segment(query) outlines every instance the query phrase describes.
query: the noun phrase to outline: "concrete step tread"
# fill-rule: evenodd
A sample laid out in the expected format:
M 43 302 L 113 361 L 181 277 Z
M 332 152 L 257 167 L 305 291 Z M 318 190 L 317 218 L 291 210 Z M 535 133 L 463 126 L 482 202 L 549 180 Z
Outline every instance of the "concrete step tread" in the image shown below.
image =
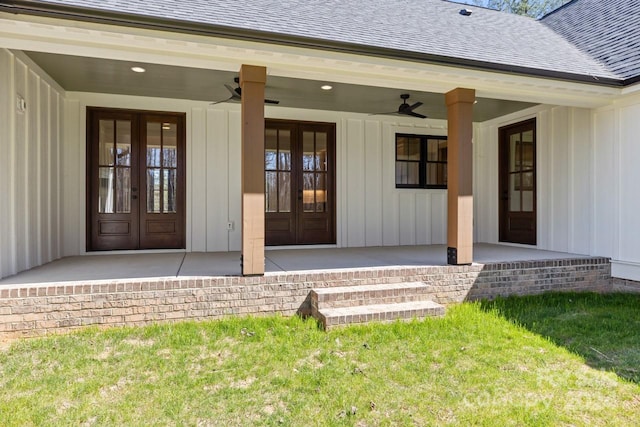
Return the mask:
M 364 305 L 349 307 L 327 308 L 318 310 L 320 313 L 327 318 L 343 316 L 347 316 L 367 314 L 390 313 L 397 313 L 406 311 L 425 310 L 429 310 L 430 309 L 444 312 L 444 306 L 441 305 L 432 301 L 413 301 L 410 302 L 383 304 Z
M 428 285 L 423 282 L 398 282 L 396 283 L 376 284 L 364 285 L 322 288 L 316 288 L 311 291 L 314 292 L 318 295 L 327 295 L 345 293 L 352 293 L 376 291 L 399 290 L 422 288 L 428 287 Z

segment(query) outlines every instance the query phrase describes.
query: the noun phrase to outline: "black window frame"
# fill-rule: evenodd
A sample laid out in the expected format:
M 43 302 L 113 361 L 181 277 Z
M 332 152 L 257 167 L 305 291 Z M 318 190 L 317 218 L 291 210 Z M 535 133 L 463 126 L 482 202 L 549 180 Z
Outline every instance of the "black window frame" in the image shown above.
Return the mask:
M 428 160 L 428 141 L 431 140 L 448 141 L 448 137 L 441 135 L 407 134 L 405 133 L 395 133 L 395 154 L 394 171 L 397 170 L 398 162 L 414 163 L 416 161 L 404 160 L 398 160 L 398 138 L 415 138 L 420 140 L 419 180 L 419 184 L 406 184 L 398 183 L 397 177 L 397 173 L 394 173 L 395 177 L 395 185 L 397 189 L 447 189 L 447 183 L 443 184 L 427 184 L 427 169 L 429 164 L 435 165 L 442 164 L 447 166 L 447 160 L 443 161 L 437 160 L 439 161 Z

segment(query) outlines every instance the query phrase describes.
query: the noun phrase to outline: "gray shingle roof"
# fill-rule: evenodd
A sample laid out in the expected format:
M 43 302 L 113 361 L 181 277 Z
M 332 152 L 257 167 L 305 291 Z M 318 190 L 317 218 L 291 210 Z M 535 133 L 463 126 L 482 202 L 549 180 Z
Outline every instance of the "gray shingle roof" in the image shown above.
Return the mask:
M 626 79 L 640 76 L 640 0 L 617 0 L 613 1 L 593 0 L 575 0 L 543 18 L 542 22 L 563 36 L 582 50 L 603 63 L 614 73 Z
M 463 5 L 441 0 L 310 0 L 255 0 L 249 1 L 227 0 L 49 0 L 31 3 L 71 6 L 95 10 L 209 25 L 219 28 L 230 28 L 261 32 L 268 36 L 281 36 L 343 44 L 358 48 L 378 48 L 407 54 L 411 58 L 421 57 L 454 62 L 461 60 L 472 66 L 499 67 L 503 70 L 543 75 L 550 73 L 570 78 L 578 76 L 595 83 L 607 79 L 620 80 L 616 74 L 539 21 L 526 17 L 475 7 L 471 16 L 462 16 L 459 12 Z

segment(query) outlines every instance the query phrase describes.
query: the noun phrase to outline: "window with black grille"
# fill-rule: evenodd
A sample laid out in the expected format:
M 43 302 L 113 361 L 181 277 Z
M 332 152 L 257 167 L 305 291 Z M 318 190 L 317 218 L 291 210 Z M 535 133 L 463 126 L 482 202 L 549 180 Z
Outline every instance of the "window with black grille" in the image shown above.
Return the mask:
M 447 189 L 447 138 L 443 136 L 415 135 L 406 134 L 396 134 L 396 188 L 422 188 Z

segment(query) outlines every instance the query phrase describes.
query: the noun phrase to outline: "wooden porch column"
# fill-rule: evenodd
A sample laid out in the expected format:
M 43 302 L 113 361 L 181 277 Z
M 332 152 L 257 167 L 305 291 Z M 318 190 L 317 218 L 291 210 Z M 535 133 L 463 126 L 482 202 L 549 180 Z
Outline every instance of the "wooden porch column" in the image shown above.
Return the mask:
M 448 241 L 447 258 L 448 264 L 457 265 L 471 264 L 473 260 L 473 230 L 472 151 L 472 115 L 475 98 L 475 89 L 456 88 L 445 95 L 445 99 L 448 112 L 448 175 L 448 217 L 447 237 Z
M 239 82 L 242 94 L 241 101 L 241 152 L 242 160 L 241 164 L 242 212 L 242 249 L 241 262 L 243 275 L 263 275 L 265 267 L 265 210 L 264 157 L 264 108 L 266 73 L 266 67 L 241 65 Z

